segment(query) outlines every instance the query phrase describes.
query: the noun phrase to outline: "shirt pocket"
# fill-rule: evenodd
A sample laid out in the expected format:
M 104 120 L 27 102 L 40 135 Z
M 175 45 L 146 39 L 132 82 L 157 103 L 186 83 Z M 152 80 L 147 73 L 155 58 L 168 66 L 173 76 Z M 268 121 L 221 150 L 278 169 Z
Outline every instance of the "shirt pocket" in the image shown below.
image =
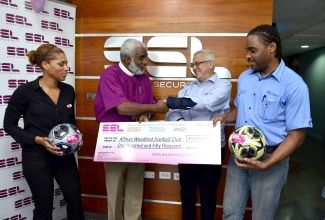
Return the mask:
M 269 99 L 265 98 L 259 107 L 259 115 L 262 119 L 269 120 L 274 120 L 280 113 L 281 108 L 280 105 L 279 100 L 275 99 Z

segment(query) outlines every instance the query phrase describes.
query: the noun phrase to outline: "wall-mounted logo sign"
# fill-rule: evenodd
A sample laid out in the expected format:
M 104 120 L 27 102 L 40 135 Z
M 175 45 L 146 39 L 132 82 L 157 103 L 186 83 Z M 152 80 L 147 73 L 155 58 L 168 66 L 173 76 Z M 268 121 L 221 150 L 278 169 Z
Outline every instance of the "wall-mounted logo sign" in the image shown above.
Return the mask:
M 154 36 L 150 38 L 147 44 L 148 52 L 148 58 L 154 62 L 158 64 L 154 66 L 150 65 L 146 66 L 149 74 L 156 79 L 170 78 L 177 79 L 183 79 L 187 77 L 187 68 L 186 64 L 190 62 L 185 56 L 184 54 L 175 50 L 182 49 L 190 48 L 190 57 L 192 58 L 195 52 L 199 50 L 203 49 L 202 43 L 197 37 L 187 36 Z M 129 38 L 134 38 L 142 42 L 144 42 L 143 36 L 113 36 L 108 38 L 104 44 L 104 48 L 113 49 L 120 48 L 124 41 Z M 120 62 L 120 52 L 111 50 L 104 50 L 104 55 L 106 59 L 112 62 Z M 216 67 L 215 71 L 218 75 L 219 78 L 231 79 L 231 74 L 227 68 L 221 67 Z M 191 69 L 190 70 L 194 78 L 195 76 L 195 72 Z M 150 49 L 161 49 L 158 51 L 154 51 Z M 104 67 L 105 68 L 109 67 L 106 64 Z
M 42 11 L 45 5 L 46 1 L 47 0 L 31 0 L 31 4 L 34 11 L 38 13 Z

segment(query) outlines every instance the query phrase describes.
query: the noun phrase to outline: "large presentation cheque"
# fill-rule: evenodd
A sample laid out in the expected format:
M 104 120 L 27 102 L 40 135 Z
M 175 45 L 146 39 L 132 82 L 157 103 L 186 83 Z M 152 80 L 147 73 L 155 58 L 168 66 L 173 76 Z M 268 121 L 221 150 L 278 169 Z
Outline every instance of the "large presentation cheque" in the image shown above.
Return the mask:
M 137 122 L 101 123 L 100 124 L 94 158 L 94 161 L 101 162 L 124 162 L 147 163 L 176 164 L 180 163 L 197 164 L 221 164 L 220 122 L 214 127 L 211 121 L 183 121 L 173 122 L 164 121 L 160 122 L 143 122 L 140 124 Z

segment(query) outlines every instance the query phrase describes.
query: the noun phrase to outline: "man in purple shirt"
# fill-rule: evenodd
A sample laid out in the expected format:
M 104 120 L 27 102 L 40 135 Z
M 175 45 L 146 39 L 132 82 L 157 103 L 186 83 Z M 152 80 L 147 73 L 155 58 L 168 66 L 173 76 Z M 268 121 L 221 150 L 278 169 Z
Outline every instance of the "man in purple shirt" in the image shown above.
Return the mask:
M 157 113 L 163 114 L 167 112 L 168 108 L 165 100 L 156 101 L 153 94 L 149 77 L 143 72 L 146 65 L 147 51 L 146 46 L 140 41 L 133 39 L 128 39 L 121 45 L 120 55 L 121 61 L 120 63 L 109 67 L 102 73 L 99 84 L 94 106 L 97 122 L 131 122 L 135 120 L 139 122 L 148 121 L 151 115 Z M 121 220 L 124 216 L 124 220 L 141 220 L 141 211 L 143 195 L 143 183 L 145 164 L 141 163 L 105 162 L 104 164 L 106 176 L 106 185 L 108 200 L 108 220 Z M 124 206 L 123 204 L 123 195 L 124 197 Z M 123 212 L 122 207 L 125 207 Z

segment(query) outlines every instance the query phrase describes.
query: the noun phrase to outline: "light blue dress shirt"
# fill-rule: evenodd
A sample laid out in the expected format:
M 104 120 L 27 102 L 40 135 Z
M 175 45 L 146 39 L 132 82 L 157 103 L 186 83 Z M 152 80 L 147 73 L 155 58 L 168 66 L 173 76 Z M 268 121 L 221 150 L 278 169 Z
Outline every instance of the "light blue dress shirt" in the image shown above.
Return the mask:
M 238 111 L 236 122 L 236 128 L 245 125 L 255 126 L 263 132 L 266 138 L 267 144 L 271 146 L 280 144 L 286 137 L 289 131 L 300 128 L 308 128 L 312 127 L 312 122 L 310 112 L 310 107 L 308 87 L 300 76 L 285 65 L 283 59 L 277 69 L 271 74 L 261 77 L 260 72 L 250 69 L 243 72 L 238 79 L 238 86 L 237 95 L 235 101 L 235 106 L 237 107 Z
M 181 118 L 187 121 L 208 121 L 215 116 L 223 114 L 229 112 L 230 96 L 232 86 L 229 80 L 223 79 L 218 78 L 217 74 L 214 75 L 201 84 L 198 79 L 186 85 L 183 89 L 178 92 L 178 97 L 185 97 L 190 98 L 198 104 L 188 110 L 179 109 L 169 110 L 166 115 L 166 121 L 176 121 Z M 221 147 L 225 147 L 225 142 L 224 127 L 221 127 Z

